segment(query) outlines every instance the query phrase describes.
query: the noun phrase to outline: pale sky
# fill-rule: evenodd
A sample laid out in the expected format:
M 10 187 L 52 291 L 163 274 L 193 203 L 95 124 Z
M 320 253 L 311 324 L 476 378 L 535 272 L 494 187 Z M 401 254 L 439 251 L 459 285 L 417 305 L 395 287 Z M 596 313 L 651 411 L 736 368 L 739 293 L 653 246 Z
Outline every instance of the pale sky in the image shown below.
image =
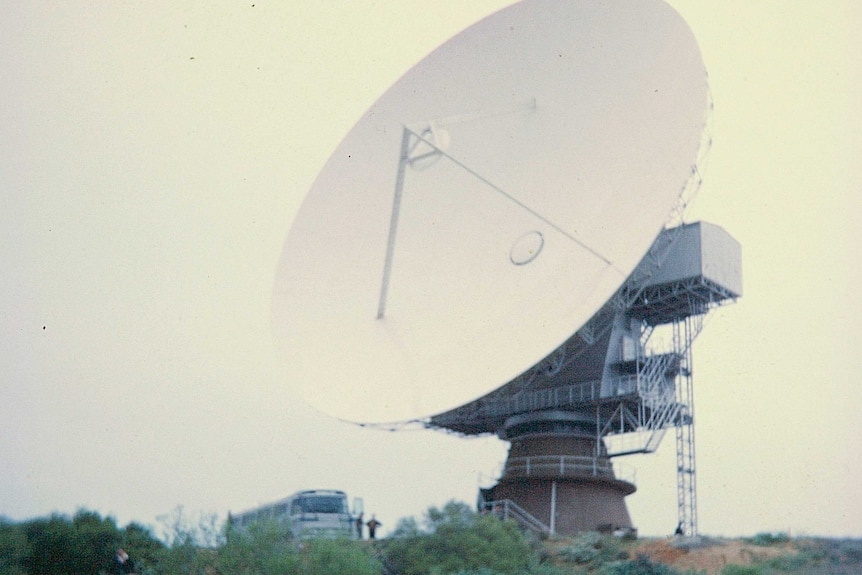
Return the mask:
M 278 259 L 293 217 L 322 165 L 361 114 L 405 71 L 446 39 L 509 2 L 485 1 L 306 3 L 158 2 L 22 3 L 9 5 L 0 24 L 0 70 L 4 86 L 0 108 L 0 264 L 0 323 L 0 515 L 18 519 L 85 508 L 150 525 L 180 504 L 191 512 L 234 512 L 306 488 L 337 488 L 359 497 L 387 526 L 453 498 L 473 503 L 481 476 L 486 485 L 505 458 L 506 445 L 493 438 L 467 440 L 426 431 L 390 432 L 363 430 L 311 411 L 285 388 L 270 334 L 271 294 Z M 719 223 L 743 245 L 745 297 L 712 315 L 694 348 L 700 532 L 713 535 L 744 535 L 765 531 L 862 536 L 862 385 L 862 356 L 854 347 L 862 332 L 862 309 L 852 290 L 862 279 L 855 222 L 862 213 L 862 76 L 861 9 L 853 2 L 704 2 L 672 0 L 698 39 L 714 98 L 713 143 L 703 187 L 685 219 Z M 656 454 L 622 460 L 637 469 L 638 492 L 627 499 L 634 523 L 643 534 L 666 535 L 676 526 L 675 448 L 668 438 Z

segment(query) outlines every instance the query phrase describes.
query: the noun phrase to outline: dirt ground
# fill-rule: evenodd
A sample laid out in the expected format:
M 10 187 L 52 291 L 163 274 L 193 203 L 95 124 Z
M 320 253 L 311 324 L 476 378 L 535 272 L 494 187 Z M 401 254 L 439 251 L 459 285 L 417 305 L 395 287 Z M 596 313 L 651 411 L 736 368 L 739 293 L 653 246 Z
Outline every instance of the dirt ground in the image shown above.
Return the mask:
M 653 561 L 663 563 L 682 570 L 690 569 L 705 570 L 708 575 L 718 575 L 723 567 L 728 564 L 749 565 L 756 559 L 767 559 L 794 552 L 790 545 L 779 545 L 764 547 L 751 544 L 738 540 L 728 540 L 709 538 L 696 543 L 687 543 L 675 539 L 643 541 L 635 550 L 635 554 L 645 554 Z

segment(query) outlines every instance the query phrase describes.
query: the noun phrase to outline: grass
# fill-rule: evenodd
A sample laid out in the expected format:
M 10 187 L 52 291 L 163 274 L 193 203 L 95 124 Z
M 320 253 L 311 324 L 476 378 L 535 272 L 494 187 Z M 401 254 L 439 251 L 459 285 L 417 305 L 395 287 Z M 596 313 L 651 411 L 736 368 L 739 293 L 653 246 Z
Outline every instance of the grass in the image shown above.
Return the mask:
M 685 541 L 670 539 L 640 539 L 633 542 L 590 532 L 573 538 L 553 538 L 544 542 L 541 553 L 544 572 L 556 575 L 818 575 L 846 575 L 862 573 L 862 540 L 848 539 L 794 538 L 782 533 L 763 533 L 750 538 L 733 540 L 704 538 L 696 545 L 686 545 Z

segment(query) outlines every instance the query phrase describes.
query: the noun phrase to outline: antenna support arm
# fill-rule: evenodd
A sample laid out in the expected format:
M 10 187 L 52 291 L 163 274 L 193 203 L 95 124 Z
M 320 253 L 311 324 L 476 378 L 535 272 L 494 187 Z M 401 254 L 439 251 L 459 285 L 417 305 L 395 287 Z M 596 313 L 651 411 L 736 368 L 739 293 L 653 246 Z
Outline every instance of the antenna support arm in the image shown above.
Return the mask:
M 403 191 L 406 168 L 410 162 L 409 153 L 409 146 L 412 132 L 405 127 L 403 130 L 399 162 L 396 179 L 388 239 L 377 316 L 378 320 L 384 318 L 389 283 L 391 274 L 395 243 L 399 218 L 401 201 Z

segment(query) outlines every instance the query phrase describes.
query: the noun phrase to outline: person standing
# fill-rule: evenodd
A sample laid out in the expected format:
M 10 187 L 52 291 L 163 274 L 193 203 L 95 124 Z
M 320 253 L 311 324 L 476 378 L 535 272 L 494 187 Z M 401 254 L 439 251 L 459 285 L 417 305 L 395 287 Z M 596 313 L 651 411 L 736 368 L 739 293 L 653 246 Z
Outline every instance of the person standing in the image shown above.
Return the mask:
M 118 548 L 114 557 L 115 569 L 115 575 L 125 575 L 133 572 L 133 566 L 130 558 L 127 552 L 123 548 Z
M 364 514 L 360 512 L 355 521 L 355 526 L 357 534 L 359 540 L 362 540 L 363 536 L 363 526 Z
M 377 520 L 375 515 L 372 515 L 372 518 L 368 521 L 367 525 L 369 534 L 369 539 L 374 541 L 377 528 L 383 524 Z

